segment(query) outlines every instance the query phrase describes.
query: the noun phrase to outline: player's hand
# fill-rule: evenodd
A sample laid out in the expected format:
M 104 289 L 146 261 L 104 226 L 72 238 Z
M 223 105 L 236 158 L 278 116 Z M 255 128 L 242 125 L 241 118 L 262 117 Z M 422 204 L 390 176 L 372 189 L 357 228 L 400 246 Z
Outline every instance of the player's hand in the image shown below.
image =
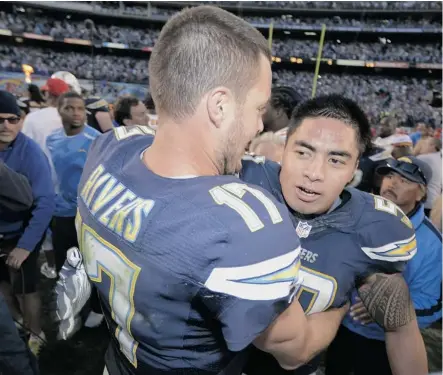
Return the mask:
M 357 297 L 356 302 L 353 306 L 352 304 L 350 314 L 354 320 L 359 322 L 364 325 L 373 322 L 373 321 L 361 299 Z
M 21 266 L 23 262 L 27 259 L 30 254 L 31 253 L 27 250 L 20 248 L 14 248 L 10 253 L 6 261 L 6 264 L 12 268 L 18 270 Z

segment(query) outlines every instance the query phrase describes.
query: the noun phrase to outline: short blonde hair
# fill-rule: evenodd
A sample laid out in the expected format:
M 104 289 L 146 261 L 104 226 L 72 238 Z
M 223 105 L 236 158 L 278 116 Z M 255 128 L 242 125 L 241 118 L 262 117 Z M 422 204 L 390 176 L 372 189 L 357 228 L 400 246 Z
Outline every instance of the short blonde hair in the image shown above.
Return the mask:
M 192 115 L 203 95 L 217 86 L 225 86 L 232 90 L 240 101 L 250 89 L 259 74 L 258 64 L 262 54 L 271 62 L 271 53 L 266 39 L 258 30 L 244 20 L 222 9 L 212 6 L 198 6 L 183 10 L 171 18 L 163 28 L 152 52 L 149 63 L 149 76 L 150 90 L 156 109 L 159 114 L 163 113 L 176 120 Z

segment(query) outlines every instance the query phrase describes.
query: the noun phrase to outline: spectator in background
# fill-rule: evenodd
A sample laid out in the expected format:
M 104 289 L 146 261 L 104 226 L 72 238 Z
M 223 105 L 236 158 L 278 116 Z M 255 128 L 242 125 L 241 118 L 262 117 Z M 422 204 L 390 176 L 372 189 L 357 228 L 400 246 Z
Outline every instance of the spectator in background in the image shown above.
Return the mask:
M 435 125 L 432 123 L 428 124 L 427 124 L 425 129 L 421 134 L 420 138 L 417 141 L 414 146 L 414 155 L 419 155 L 423 153 L 422 148 L 425 147 L 428 138 L 433 137 L 434 137 L 435 129 Z
M 149 121 L 147 108 L 142 101 L 133 96 L 124 96 L 119 98 L 115 104 L 114 111 L 114 118 L 116 122 L 119 126 L 135 126 L 133 125 L 147 126 Z
M 443 228 L 442 227 L 442 196 L 440 195 L 435 201 L 432 209 L 430 215 L 430 219 L 433 224 L 442 232 Z
M 419 122 L 414 133 L 410 134 L 411 139 L 413 143 L 413 146 L 415 146 L 422 137 L 427 137 L 429 132 L 429 128 L 432 126 L 426 124 L 423 122 Z
M 28 89 L 28 94 L 29 96 L 27 100 L 28 105 L 29 109 L 29 112 L 33 112 L 40 109 L 45 107 L 46 105 L 45 100 L 39 89 L 37 85 L 33 84 L 29 84 Z
M 25 119 L 23 126 L 22 132 L 36 142 L 46 154 L 48 156 L 49 156 L 46 149 L 46 137 L 55 130 L 62 128 L 62 124 L 61 119 L 57 111 L 56 105 L 58 97 L 69 90 L 69 85 L 60 79 L 54 78 L 49 78 L 43 89 L 47 90 L 47 102 L 48 107 L 38 111 L 30 113 Z
M 425 212 L 428 218 L 437 198 L 442 195 L 442 155 L 441 151 L 442 143 L 441 139 L 429 137 L 422 141 L 421 153 L 418 157 L 418 159 L 423 161 L 429 165 L 433 172 L 432 179 L 428 182 L 427 197 L 425 204 Z
M 381 188 L 381 196 L 395 203 L 408 217 L 410 221 L 404 221 L 405 225 L 413 225 L 416 233 L 417 253 L 407 264 L 403 274 L 409 288 L 418 322 L 420 328 L 425 328 L 441 318 L 442 314 L 441 297 L 442 273 L 442 240 L 441 235 L 424 214 L 423 200 L 426 194 L 426 187 L 432 176 L 432 171 L 426 163 L 414 157 L 405 157 L 398 160 L 390 160 L 389 165 L 378 167 L 377 172 L 383 176 Z M 350 312 L 345 318 L 335 340 L 328 350 L 328 358 L 343 358 L 344 353 L 352 360 L 342 362 L 340 372 L 335 368 L 333 373 L 326 366 L 326 375 L 347 375 L 351 373 L 358 375 L 374 374 L 389 375 L 391 371 L 386 351 L 384 332 L 376 323 L 372 323 L 364 306 L 355 293 L 352 297 L 353 305 Z M 393 211 L 397 208 L 392 206 Z
M 392 138 L 395 134 L 398 124 L 397 119 L 393 116 L 388 116 L 381 119 L 378 137 L 374 142 L 376 146 L 383 147 L 392 147 Z
M 413 145 L 411 138 L 408 135 L 404 134 L 396 134 L 391 137 L 392 152 L 391 150 L 392 157 L 395 159 L 398 159 L 404 156 L 408 156 L 412 155 L 413 151 L 412 147 Z
M 21 214 L 14 215 L 9 212 L 0 211 L 0 246 L 2 253 L 8 256 L 0 258 L 0 288 L 7 302 L 14 320 L 24 323 L 31 333 L 28 343 L 31 350 L 37 356 L 46 334 L 42 331 L 40 316 L 41 302 L 37 291 L 38 275 L 38 263 L 39 250 L 54 210 L 54 191 L 52 183 L 50 166 L 45 155 L 35 142 L 20 132 L 23 122 L 20 116 L 20 110 L 14 96 L 4 91 L 0 91 L 0 158 L 11 169 L 25 176 L 32 186 L 33 201 L 32 208 L 25 215 Z M 17 308 L 16 299 L 18 300 L 20 308 Z
M 88 97 L 85 101 L 87 117 L 87 124 L 101 133 L 104 133 L 114 128 L 111 117 L 109 109 L 109 105 L 107 101 L 99 97 Z
M 264 132 L 277 132 L 287 127 L 289 122 L 289 119 L 293 110 L 302 99 L 293 88 L 286 86 L 279 86 L 272 89 L 271 97 L 265 113 L 263 117 Z M 284 139 L 286 139 L 285 135 Z
M 86 112 L 85 103 L 81 95 L 73 91 L 64 94 L 59 98 L 57 109 L 62 120 L 63 127 L 53 132 L 47 139 L 47 146 L 56 175 L 56 207 L 51 227 L 53 235 L 53 242 L 55 253 L 56 272 L 59 273 L 65 261 L 68 250 L 72 247 L 79 247 L 78 239 L 75 224 L 75 218 L 77 210 L 77 192 L 89 148 L 96 137 L 100 135 L 98 131 L 86 124 Z M 98 326 L 103 318 L 99 301 L 95 297 L 93 309 L 85 324 L 90 327 Z
M 81 96 L 74 92 L 69 92 L 62 95 L 59 99 L 57 109 L 62 120 L 63 127 L 55 131 L 47 137 L 46 144 L 56 176 L 56 206 L 52 226 L 56 265 L 56 271 L 59 272 L 66 258 L 66 252 L 73 246 L 78 247 L 77 236 L 75 226 L 75 217 L 77 209 L 77 190 L 84 164 L 86 160 L 89 147 L 93 141 L 100 133 L 91 127 L 85 124 L 86 118 L 85 102 Z

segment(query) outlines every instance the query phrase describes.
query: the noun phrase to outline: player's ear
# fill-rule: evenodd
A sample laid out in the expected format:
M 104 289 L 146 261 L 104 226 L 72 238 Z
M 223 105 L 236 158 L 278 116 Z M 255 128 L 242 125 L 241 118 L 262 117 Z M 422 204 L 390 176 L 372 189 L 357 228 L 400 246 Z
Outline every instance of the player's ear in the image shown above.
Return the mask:
M 221 128 L 224 123 L 232 116 L 232 108 L 234 104 L 232 92 L 228 88 L 224 87 L 218 87 L 208 93 L 207 100 L 207 107 L 208 115 L 211 121 L 217 128 Z

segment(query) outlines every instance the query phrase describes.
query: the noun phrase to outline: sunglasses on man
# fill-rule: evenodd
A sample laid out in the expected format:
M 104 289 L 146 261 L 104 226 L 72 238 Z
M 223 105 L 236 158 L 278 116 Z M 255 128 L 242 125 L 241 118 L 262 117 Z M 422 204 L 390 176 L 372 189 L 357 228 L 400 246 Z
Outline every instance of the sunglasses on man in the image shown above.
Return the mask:
M 0 116 L 0 125 L 6 122 L 7 120 L 11 125 L 15 125 L 19 123 L 20 121 L 20 117 L 16 117 L 2 118 Z

